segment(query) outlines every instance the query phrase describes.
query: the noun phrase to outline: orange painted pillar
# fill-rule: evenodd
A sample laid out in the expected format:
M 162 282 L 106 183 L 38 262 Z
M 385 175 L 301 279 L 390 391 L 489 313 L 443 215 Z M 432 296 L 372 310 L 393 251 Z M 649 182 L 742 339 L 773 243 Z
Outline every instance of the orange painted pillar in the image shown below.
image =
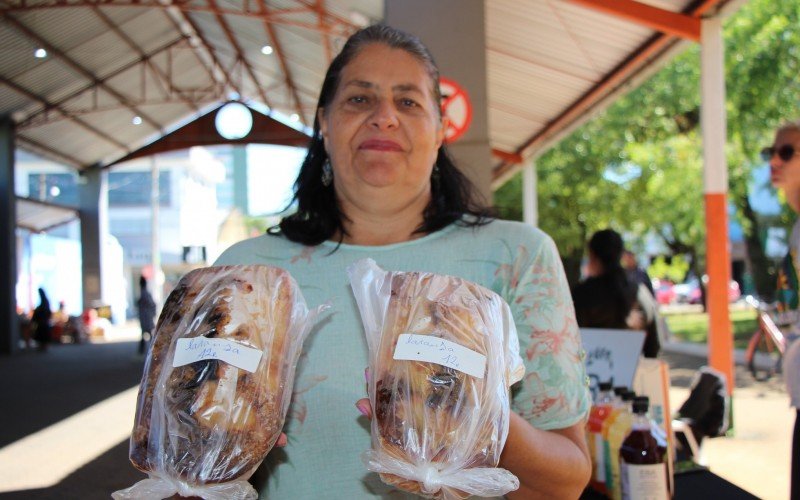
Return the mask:
M 725 193 L 705 193 L 707 265 L 706 270 L 709 278 L 706 290 L 706 302 L 709 315 L 709 365 L 726 375 L 728 382 L 728 390 L 731 394 L 734 385 L 733 370 L 733 340 L 731 323 L 729 313 L 728 286 L 731 278 L 727 208 L 727 197 Z
M 701 118 L 703 145 L 705 206 L 706 212 L 706 267 L 708 278 L 706 299 L 709 315 L 709 365 L 725 375 L 728 382 L 728 390 L 731 394 L 735 385 L 733 365 L 733 342 L 728 299 L 728 288 L 731 274 L 728 229 L 727 200 L 728 180 L 725 154 L 726 128 L 724 54 L 721 20 L 717 17 L 702 20 L 701 51 Z

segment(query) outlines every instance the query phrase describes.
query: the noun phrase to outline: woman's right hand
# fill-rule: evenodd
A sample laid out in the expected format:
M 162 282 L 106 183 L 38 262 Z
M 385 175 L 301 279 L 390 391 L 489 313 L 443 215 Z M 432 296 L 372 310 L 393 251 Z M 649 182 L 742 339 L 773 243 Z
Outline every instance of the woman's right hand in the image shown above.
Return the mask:
M 360 398 L 355 404 L 356 407 L 362 415 L 366 416 L 368 419 L 372 420 L 372 409 L 371 404 L 368 398 Z M 369 368 L 365 368 L 364 372 L 365 380 L 365 389 L 368 394 L 369 391 L 369 385 L 370 375 Z

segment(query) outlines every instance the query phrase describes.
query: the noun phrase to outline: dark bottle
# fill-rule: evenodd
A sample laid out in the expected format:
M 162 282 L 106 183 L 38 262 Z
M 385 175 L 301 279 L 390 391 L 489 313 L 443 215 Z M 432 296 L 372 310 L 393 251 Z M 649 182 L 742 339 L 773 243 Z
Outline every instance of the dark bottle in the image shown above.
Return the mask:
M 670 498 L 667 463 L 668 458 L 666 442 L 656 437 L 647 414 L 650 399 L 646 397 L 636 397 L 633 402 L 633 417 L 631 430 L 624 440 L 620 448 L 619 457 L 622 494 L 623 500 L 662 500 Z

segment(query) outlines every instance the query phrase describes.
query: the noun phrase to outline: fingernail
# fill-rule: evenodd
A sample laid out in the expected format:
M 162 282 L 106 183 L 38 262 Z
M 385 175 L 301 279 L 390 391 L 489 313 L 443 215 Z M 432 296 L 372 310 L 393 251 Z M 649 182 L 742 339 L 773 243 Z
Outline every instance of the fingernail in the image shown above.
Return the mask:
M 364 403 L 356 403 L 356 407 L 362 415 L 367 416 L 368 416 L 368 412 L 367 408 L 362 404 Z

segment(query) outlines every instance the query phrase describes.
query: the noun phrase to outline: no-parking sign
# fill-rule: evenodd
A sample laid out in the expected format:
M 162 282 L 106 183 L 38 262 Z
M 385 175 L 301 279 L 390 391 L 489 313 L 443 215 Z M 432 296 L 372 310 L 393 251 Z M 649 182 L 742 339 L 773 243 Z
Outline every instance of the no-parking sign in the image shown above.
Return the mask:
M 440 90 L 442 97 L 442 115 L 446 118 L 445 143 L 452 143 L 459 139 L 468 129 L 472 119 L 472 106 L 467 93 L 465 89 L 453 81 L 442 77 L 440 80 Z

